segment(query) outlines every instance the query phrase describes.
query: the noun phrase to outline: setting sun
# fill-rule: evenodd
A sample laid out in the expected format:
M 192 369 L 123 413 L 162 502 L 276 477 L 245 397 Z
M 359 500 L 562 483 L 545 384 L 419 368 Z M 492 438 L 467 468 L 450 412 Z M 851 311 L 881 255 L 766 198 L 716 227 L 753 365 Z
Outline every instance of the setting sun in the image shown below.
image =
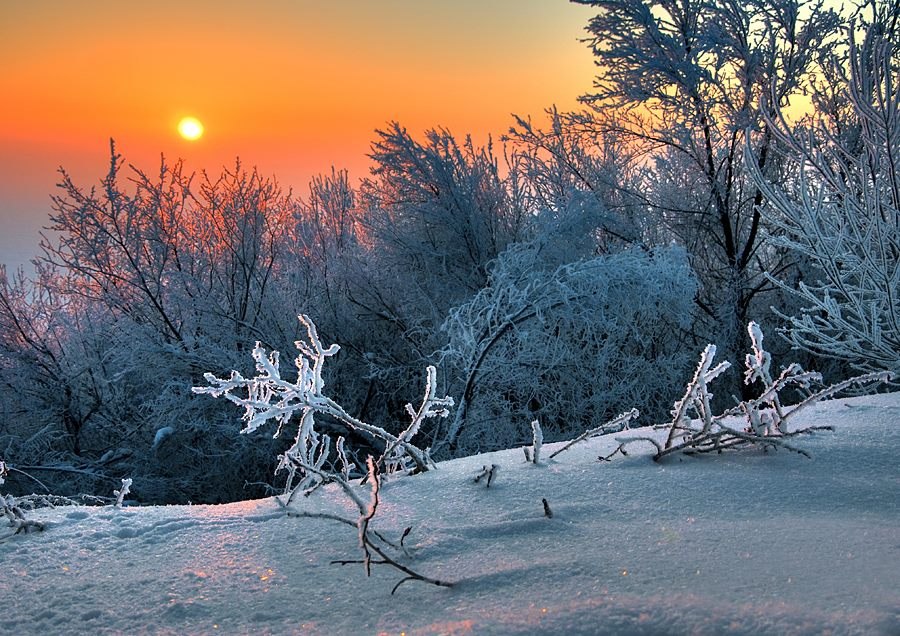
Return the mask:
M 203 124 L 197 119 L 193 117 L 186 117 L 181 119 L 178 125 L 178 133 L 184 138 L 191 141 L 199 139 L 203 135 L 204 129 Z

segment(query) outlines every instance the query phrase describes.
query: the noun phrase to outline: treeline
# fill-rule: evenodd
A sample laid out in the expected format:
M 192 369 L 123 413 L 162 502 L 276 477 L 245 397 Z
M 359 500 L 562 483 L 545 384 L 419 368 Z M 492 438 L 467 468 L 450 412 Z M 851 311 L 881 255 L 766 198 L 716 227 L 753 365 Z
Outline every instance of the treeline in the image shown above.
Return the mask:
M 528 443 L 532 419 L 539 419 L 548 440 L 571 436 L 635 406 L 647 423 L 664 418 L 704 344 L 714 341 L 727 359 L 740 360 L 749 349 L 745 327 L 750 320 L 785 328 L 781 345 L 828 357 L 834 377 L 856 368 L 898 370 L 900 355 L 900 99 L 898 95 L 897 6 L 868 1 L 844 16 L 813 3 L 773 0 L 720 3 L 618 1 L 591 3 L 599 11 L 588 27 L 601 73 L 582 113 L 549 112 L 538 122 L 518 117 L 495 149 L 435 128 L 419 139 L 395 122 L 377 133 L 371 149 L 372 173 L 357 185 L 341 170 L 316 177 L 299 197 L 240 162 L 218 175 L 187 174 L 178 162 L 151 172 L 127 166 L 111 144 L 110 169 L 97 187 L 85 189 L 63 173 L 34 275 L 0 273 L 0 455 L 12 467 L 7 484 L 20 491 L 109 494 L 122 477 L 133 477 L 132 493 L 144 502 L 227 501 L 266 494 L 275 458 L 292 440 L 242 437 L 231 405 L 190 394 L 207 371 L 253 373 L 250 351 L 256 341 L 290 359 L 302 334 L 297 313 L 313 317 L 323 341 L 343 347 L 326 371 L 328 389 L 351 413 L 394 432 L 405 426 L 404 405 L 417 397 L 426 365 L 438 366 L 439 393 L 456 397 L 457 407 L 449 419 L 428 421 L 423 432 L 436 459 Z M 802 120 L 784 113 L 801 94 L 810 97 L 813 108 Z M 744 385 L 735 373 L 717 399 L 739 398 Z M 366 440 L 348 440 L 364 458 Z

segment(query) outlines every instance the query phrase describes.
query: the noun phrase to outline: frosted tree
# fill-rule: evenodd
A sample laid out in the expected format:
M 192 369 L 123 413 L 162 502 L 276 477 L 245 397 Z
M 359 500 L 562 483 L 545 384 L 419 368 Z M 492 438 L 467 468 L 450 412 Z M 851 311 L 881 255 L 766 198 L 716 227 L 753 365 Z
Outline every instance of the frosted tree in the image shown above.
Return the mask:
M 0 374 L 22 388 L 2 404 L 14 421 L 0 436 L 16 450 L 15 462 L 41 466 L 56 491 L 107 492 L 106 475 L 130 475 L 141 481 L 141 495 L 149 501 L 222 500 L 248 495 L 239 484 L 227 493 L 228 484 L 260 483 L 269 470 L 260 470 L 271 453 L 256 454 L 260 444 L 235 444 L 225 426 L 219 404 L 185 399 L 204 369 L 236 366 L 249 342 L 256 338 L 280 348 L 296 339 L 296 325 L 273 310 L 287 299 L 313 299 L 303 268 L 288 271 L 287 264 L 302 261 L 286 250 L 293 227 L 294 201 L 271 180 L 238 164 L 218 176 L 186 174 L 180 163 L 162 161 L 156 174 L 127 166 L 111 142 L 109 169 L 97 187 L 80 186 L 64 170 L 51 213 L 35 280 L 0 275 L 0 350 L 15 360 L 20 372 L 3 369 Z M 214 455 L 221 470 L 235 474 L 234 481 L 211 475 L 205 466 Z M 56 469 L 64 465 L 83 471 L 77 482 Z M 169 443 L 153 445 L 154 435 L 159 430 L 171 430 Z M 103 478 L 86 484 L 89 472 Z
M 514 191 L 514 198 L 536 216 L 536 231 L 543 236 L 556 234 L 559 245 L 547 245 L 545 249 L 556 247 L 571 261 L 578 257 L 587 257 L 623 246 L 642 242 L 641 201 L 629 195 L 627 186 L 635 177 L 630 167 L 634 165 L 635 156 L 629 146 L 610 134 L 598 134 L 600 125 L 594 112 L 560 112 L 554 107 L 546 111 L 548 122 L 543 126 L 527 118 L 515 116 L 515 124 L 505 137 L 510 165 L 509 188 Z M 548 232 L 554 225 L 557 232 Z
M 841 128 L 836 128 L 825 110 L 805 127 L 792 128 L 780 110 L 769 125 L 785 150 L 787 160 L 797 167 L 795 181 L 774 184 L 757 171 L 755 175 L 768 200 L 765 209 L 775 241 L 809 260 L 812 270 L 797 283 L 795 292 L 804 307 L 799 313 L 783 317 L 789 322 L 784 333 L 793 346 L 821 355 L 846 360 L 860 370 L 900 370 L 900 67 L 896 41 L 896 23 L 900 9 L 893 4 L 894 35 L 878 23 L 869 26 L 860 44 L 849 31 L 849 78 L 842 95 Z
M 488 263 L 517 237 L 525 215 L 512 204 L 492 145 L 478 146 L 470 138 L 458 139 L 445 129 L 428 130 L 419 138 L 395 122 L 378 132 L 370 153 L 374 163 L 371 176 L 362 182 L 359 193 L 360 225 L 365 235 L 366 251 L 346 290 L 351 309 L 367 326 L 359 342 L 347 343 L 378 358 L 369 368 L 377 394 L 401 406 L 406 401 L 405 387 L 417 377 L 422 367 L 434 363 L 433 354 L 446 342 L 439 329 L 450 308 L 476 293 L 486 283 Z M 398 415 L 387 410 L 383 416 L 394 418 Z
M 41 488 L 64 496 L 105 489 L 111 462 L 100 461 L 108 451 L 108 460 L 126 437 L 134 432 L 128 422 L 131 410 L 122 400 L 123 388 L 108 377 L 110 320 L 86 298 L 64 294 L 65 272 L 43 263 L 36 263 L 35 277 L 29 280 L 21 271 L 10 277 L 0 265 L 0 380 L 5 388 L 0 397 L 0 408 L 4 423 L 0 430 L 0 446 L 10 461 L 40 473 L 46 483 Z
M 777 162 L 773 161 L 774 139 L 759 98 L 763 94 L 773 94 L 775 104 L 785 105 L 805 89 L 815 69 L 818 53 L 828 47 L 838 29 L 839 17 L 820 1 L 772 0 L 740 0 L 726 3 L 700 0 L 574 0 L 598 10 L 586 27 L 598 69 L 594 92 L 582 98 L 598 113 L 598 133 L 618 139 L 633 152 L 642 176 L 630 189 L 630 195 L 644 203 L 648 221 L 660 228 L 650 233 L 675 239 L 687 249 L 701 285 L 697 298 L 707 337 L 720 342 L 728 357 L 737 357 L 746 345 L 745 328 L 760 294 L 773 287 L 763 272 L 779 276 L 792 264 L 786 253 L 767 247 L 761 230 L 763 193 L 750 176 L 742 147 L 750 145 L 756 170 L 768 175 L 777 172 Z
M 407 130 L 394 122 L 386 130 L 378 131 L 379 139 L 373 143 L 372 157 L 376 163 L 370 178 L 361 185 L 360 200 L 367 213 L 361 221 L 383 250 L 384 265 L 417 266 L 416 274 L 440 281 L 452 292 L 460 289 L 476 292 L 487 278 L 486 266 L 517 233 L 521 220 L 509 203 L 492 146 L 478 147 L 469 137 L 460 142 L 446 129 L 427 130 L 422 141 L 415 140 Z M 424 280 L 426 290 L 434 281 Z

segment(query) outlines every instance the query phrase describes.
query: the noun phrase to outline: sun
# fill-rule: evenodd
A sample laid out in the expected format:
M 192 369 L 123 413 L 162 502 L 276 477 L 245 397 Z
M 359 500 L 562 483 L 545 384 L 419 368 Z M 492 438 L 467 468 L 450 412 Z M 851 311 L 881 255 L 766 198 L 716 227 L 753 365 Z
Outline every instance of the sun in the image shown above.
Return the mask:
M 204 126 L 196 117 L 183 117 L 178 124 L 178 132 L 184 139 L 192 141 L 199 139 L 204 134 Z

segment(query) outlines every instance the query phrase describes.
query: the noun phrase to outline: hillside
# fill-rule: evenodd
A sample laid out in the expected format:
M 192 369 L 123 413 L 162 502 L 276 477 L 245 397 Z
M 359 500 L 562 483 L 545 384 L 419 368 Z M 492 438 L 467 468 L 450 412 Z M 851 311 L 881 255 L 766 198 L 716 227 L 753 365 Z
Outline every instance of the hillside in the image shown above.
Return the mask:
M 34 510 L 29 516 L 46 524 L 45 532 L 14 536 L 0 544 L 0 625 L 9 634 L 105 633 L 408 634 L 721 634 L 900 634 L 900 393 L 818 403 L 802 415 L 803 424 L 833 425 L 836 430 L 794 440 L 813 456 L 752 450 L 653 463 L 648 450 L 602 463 L 596 457 L 616 447 L 609 437 L 592 439 L 539 466 L 525 463 L 521 448 L 456 460 L 426 474 L 388 480 L 374 525 L 394 539 L 409 525 L 410 567 L 456 585 L 448 589 L 411 581 L 390 592 L 402 574 L 378 565 L 367 580 L 361 564 L 333 565 L 331 560 L 359 558 L 356 531 L 329 520 L 286 517 L 272 498 L 220 506 L 68 507 Z M 338 491 L 326 488 L 297 503 L 304 511 L 354 514 Z M 480 467 L 494 463 L 500 467 L 490 488 L 472 482 Z M 542 497 L 552 506 L 552 519 L 543 514 Z

